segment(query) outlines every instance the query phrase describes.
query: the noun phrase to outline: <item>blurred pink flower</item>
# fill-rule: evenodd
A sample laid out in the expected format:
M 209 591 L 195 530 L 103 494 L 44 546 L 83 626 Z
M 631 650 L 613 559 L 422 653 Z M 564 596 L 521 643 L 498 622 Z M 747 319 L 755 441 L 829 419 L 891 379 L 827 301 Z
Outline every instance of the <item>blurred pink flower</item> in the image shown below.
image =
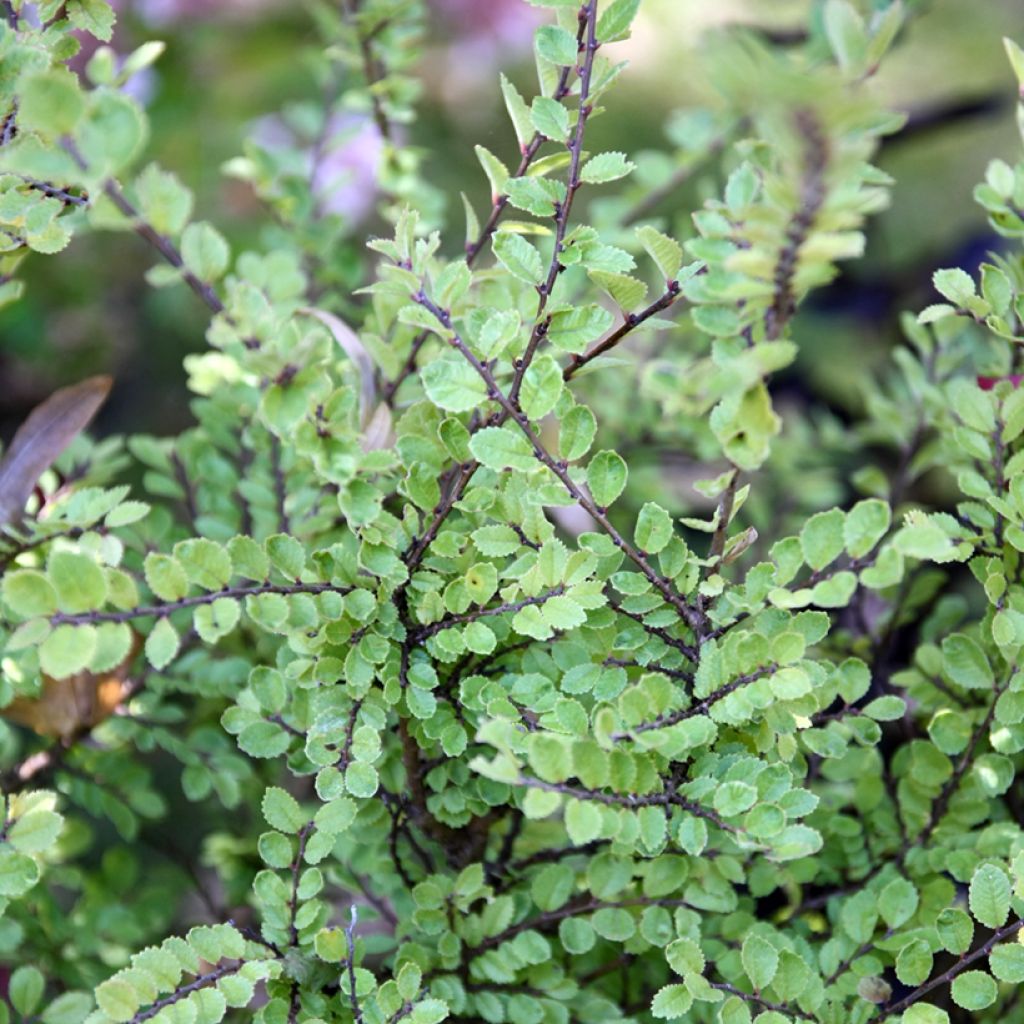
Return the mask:
M 211 17 L 255 12 L 273 5 L 282 6 L 281 0 L 114 0 L 115 6 L 132 10 L 151 25 L 164 25 L 183 19 Z
M 431 34 L 437 42 L 437 48 L 430 58 L 427 79 L 436 94 L 448 105 L 465 108 L 471 117 L 474 107 L 465 103 L 483 83 L 493 80 L 493 67 L 530 56 L 534 29 L 545 20 L 545 12 L 520 0 L 426 0 L 431 14 Z
M 542 19 L 542 12 L 519 0 L 438 0 L 429 0 L 430 6 L 458 27 L 465 38 L 480 37 L 495 46 L 525 48 L 530 47 L 532 30 Z
M 284 117 L 276 115 L 262 119 L 253 132 L 253 141 L 291 165 L 290 172 L 304 176 L 310 183 L 319 209 L 324 213 L 338 214 L 351 223 L 357 223 L 370 214 L 377 198 L 384 143 L 371 116 L 345 111 L 332 116 L 324 133 L 316 140 L 303 135 Z
M 461 60 L 490 60 L 499 53 L 524 53 L 530 51 L 533 30 L 544 20 L 542 11 L 520 0 L 428 0 L 428 6 L 451 24 L 451 32 L 446 34 L 451 41 L 451 48 Z

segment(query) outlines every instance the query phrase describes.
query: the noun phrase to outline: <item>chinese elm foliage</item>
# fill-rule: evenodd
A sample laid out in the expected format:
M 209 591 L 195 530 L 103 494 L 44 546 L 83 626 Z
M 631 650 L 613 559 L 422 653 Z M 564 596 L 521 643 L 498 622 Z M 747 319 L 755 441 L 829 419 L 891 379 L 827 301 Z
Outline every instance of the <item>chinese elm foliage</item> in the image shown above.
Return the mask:
M 77 433 L 88 416 L 64 392 L 28 423 L 20 441 L 54 464 L 38 480 L 10 450 L 2 471 L 31 497 L 2 517 L 0 960 L 12 969 L 0 1018 L 58 1024 L 503 1022 L 557 1024 L 659 1019 L 721 1024 L 1023 1021 L 1024 795 L 1017 777 L 1024 749 L 1024 446 L 1024 330 L 1024 164 L 992 163 L 976 197 L 1008 245 L 979 272 L 941 271 L 934 282 L 944 301 L 905 323 L 909 343 L 864 397 L 864 418 L 847 429 L 773 401 L 772 383 L 796 358 L 790 327 L 804 297 L 862 251 L 864 220 L 886 204 L 888 179 L 869 163 L 881 139 L 901 124 L 873 98 L 871 75 L 902 27 L 903 6 L 827 0 L 803 44 L 781 52 L 735 32 L 706 48 L 718 106 L 673 118 L 670 152 L 654 155 L 592 148 L 589 124 L 617 114 L 614 88 L 639 0 L 529 0 L 550 16 L 536 34 L 537 94 L 500 79 L 511 124 L 503 144 L 477 150 L 487 187 L 456 205 L 466 230 L 449 228 L 409 139 L 421 12 L 415 0 L 350 0 L 317 6 L 318 72 L 338 90 L 305 112 L 326 145 L 336 108 L 362 115 L 382 146 L 378 206 L 388 228 L 360 261 L 351 224 L 316 200 L 317 148 L 304 161 L 254 143 L 228 169 L 249 181 L 275 214 L 272 248 L 235 253 L 174 175 L 144 161 L 148 121 L 121 85 L 161 52 L 153 43 L 122 59 L 101 46 L 80 78 L 66 68 L 83 32 L 109 40 L 114 17 L 103 0 L 11 0 L 0 37 L 0 298 L 15 300 L 23 255 L 54 253 L 88 230 L 134 231 L 160 259 L 147 275 L 155 287 L 184 283 L 212 312 L 208 351 L 187 360 L 196 426 L 177 437 L 90 441 Z M 677 223 L 657 215 L 697 171 L 718 183 L 714 196 Z M 912 501 L 916 479 L 943 469 L 959 492 L 947 508 Z M 683 452 L 701 477 L 692 488 L 650 468 L 655 450 Z M 1013 66 L 1024 82 L 1024 54 L 1008 43 Z M 144 494 L 119 483 L 133 470 Z

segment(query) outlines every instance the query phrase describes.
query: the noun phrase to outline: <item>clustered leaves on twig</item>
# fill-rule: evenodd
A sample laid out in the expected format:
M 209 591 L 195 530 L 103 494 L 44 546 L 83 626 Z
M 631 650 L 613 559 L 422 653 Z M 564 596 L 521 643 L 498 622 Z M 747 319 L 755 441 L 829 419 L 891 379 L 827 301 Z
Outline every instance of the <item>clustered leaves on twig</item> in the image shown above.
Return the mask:
M 87 224 L 135 232 L 164 261 L 148 274 L 157 287 L 183 281 L 211 310 L 210 351 L 188 361 L 197 425 L 177 438 L 90 442 L 80 435 L 106 383 L 58 394 L 25 424 L 0 468 L 17 479 L 3 496 L 1 701 L 6 717 L 46 739 L 4 727 L 0 844 L 0 960 L 13 966 L 7 998 L 20 1016 L 53 1024 L 381 1022 L 678 1020 L 742 1024 L 1013 1021 L 1024 976 L 1024 842 L 1018 772 L 1024 711 L 1017 663 L 1024 640 L 1021 340 L 1024 280 L 1020 253 L 991 258 L 976 281 L 956 269 L 935 276 L 945 302 L 908 321 L 895 372 L 868 387 L 865 418 L 842 441 L 858 472 L 829 471 L 843 504 L 824 508 L 801 485 L 819 443 L 801 409 L 774 410 L 770 384 L 797 356 L 789 331 L 803 298 L 863 248 L 863 220 L 886 203 L 888 179 L 869 164 L 880 137 L 899 128 L 864 84 L 897 36 L 906 12 L 895 2 L 867 22 L 847 0 L 829 0 L 802 46 L 782 54 L 746 35 L 715 44 L 708 57 L 725 113 L 675 118 L 673 156 L 637 195 L 625 152 L 592 152 L 587 127 L 606 110 L 640 0 L 530 0 L 553 14 L 534 39 L 541 93 L 529 103 L 507 78 L 500 83 L 520 151 L 516 168 L 478 148 L 491 193 L 481 219 L 467 197 L 465 246 L 443 239 L 415 154 L 402 148 L 420 7 L 406 0 L 347 0 L 316 15 L 325 40 L 320 128 L 304 178 L 255 144 L 231 170 L 249 179 L 290 230 L 278 251 L 234 254 L 215 227 L 192 219 L 192 194 L 155 165 L 135 172 L 147 122 L 119 84 L 160 53 L 143 47 L 122 68 L 102 49 L 82 82 L 64 67 L 79 29 L 109 39 L 113 16 L 101 0 L 45 1 L 32 19 L 8 3 L 0 45 L 19 70 L 0 80 L 3 300 L 17 297 L 16 266 L 27 251 L 55 252 Z M 340 102 L 363 108 L 385 147 L 379 199 L 390 230 L 369 244 L 376 266 L 357 295 L 340 288 L 336 248 L 354 233 L 312 195 Z M 976 195 L 1003 236 L 1024 238 L 1024 166 L 994 161 Z M 720 194 L 692 213 L 692 229 L 652 216 L 715 159 L 723 166 Z M 643 469 L 660 446 L 684 454 L 707 474 L 687 495 Z M 951 509 L 907 507 L 917 477 L 942 465 L 960 494 Z M 111 482 L 131 458 L 141 469 L 149 503 Z M 616 180 L 620 199 L 589 203 Z M 181 900 L 183 878 L 204 909 Z

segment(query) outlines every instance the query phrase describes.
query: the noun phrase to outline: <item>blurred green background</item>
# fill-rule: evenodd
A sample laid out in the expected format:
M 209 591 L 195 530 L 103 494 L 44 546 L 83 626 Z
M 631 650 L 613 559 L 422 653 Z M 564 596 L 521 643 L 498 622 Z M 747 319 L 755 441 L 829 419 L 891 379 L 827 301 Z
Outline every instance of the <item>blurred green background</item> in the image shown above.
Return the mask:
M 803 384 L 840 411 L 855 402 L 857 376 L 881 361 L 898 338 L 897 314 L 931 301 L 930 276 L 938 266 L 972 268 L 997 244 L 970 195 L 991 157 L 1011 155 L 1021 143 L 1013 121 L 1014 80 L 1002 53 L 1002 35 L 1024 40 L 1023 0 L 912 0 L 915 17 L 871 86 L 889 105 L 910 115 L 907 129 L 887 142 L 878 163 L 897 179 L 890 211 L 870 222 L 868 258 L 848 265 L 839 281 L 815 298 L 798 319 Z M 319 87 L 305 53 L 317 40 L 307 8 L 292 0 L 121 0 L 115 46 L 121 54 L 154 37 L 168 43 L 161 61 L 131 86 L 148 108 L 153 130 L 147 157 L 173 170 L 195 191 L 197 216 L 213 220 L 238 247 L 267 244 L 270 219 L 247 185 L 221 173 L 257 123 L 293 102 L 317 98 Z M 207 312 L 181 287 L 154 291 L 142 278 L 154 257 L 134 235 L 84 233 L 58 258 L 31 257 L 22 272 L 28 285 L 24 299 L 0 312 L 0 434 L 7 437 L 34 404 L 60 385 L 100 371 L 114 374 L 117 386 L 98 426 L 102 432 L 130 430 L 169 433 L 189 423 L 181 358 L 203 347 Z M 425 91 L 409 139 L 427 152 L 424 175 L 448 197 L 450 249 L 462 242 L 461 189 L 483 209 L 488 191 L 472 150 L 479 141 L 514 163 L 515 143 L 501 103 L 497 75 L 501 69 L 532 93 L 531 31 L 543 13 L 520 0 L 428 0 L 428 38 L 420 68 Z M 744 25 L 786 44 L 798 38 L 814 4 L 808 0 L 645 0 L 634 38 L 621 49 L 632 65 L 611 100 L 610 116 L 594 120 L 592 145 L 640 151 L 667 147 L 663 126 L 674 112 L 711 99 L 699 60 L 701 35 L 722 25 Z M 679 234 L 686 233 L 689 212 L 721 184 L 711 168 L 658 208 Z M 382 229 L 372 212 L 355 230 L 367 236 Z

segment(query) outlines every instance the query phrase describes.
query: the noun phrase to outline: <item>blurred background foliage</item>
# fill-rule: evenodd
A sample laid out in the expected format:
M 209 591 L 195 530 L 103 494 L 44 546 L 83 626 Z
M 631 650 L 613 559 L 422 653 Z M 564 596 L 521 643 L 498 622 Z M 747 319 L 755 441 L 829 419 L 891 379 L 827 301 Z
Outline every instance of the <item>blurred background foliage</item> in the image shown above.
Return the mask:
M 1024 35 L 1022 0 L 909 0 L 914 17 L 871 87 L 909 119 L 904 130 L 887 141 L 878 163 L 897 179 L 892 208 L 870 222 L 868 258 L 846 264 L 842 278 L 815 298 L 796 323 L 801 362 L 779 385 L 797 398 L 814 398 L 843 418 L 856 415 L 863 374 L 876 372 L 899 336 L 898 314 L 932 302 L 931 273 L 941 265 L 973 269 L 998 242 L 969 196 L 990 158 L 1009 155 L 1015 144 L 1012 75 L 1002 55 L 1001 35 Z M 273 247 L 275 224 L 248 184 L 223 170 L 253 136 L 269 144 L 289 141 L 281 114 L 301 125 L 303 104 L 320 99 L 325 86 L 310 55 L 317 43 L 314 5 L 288 0 L 121 0 L 114 46 L 121 54 L 154 37 L 168 44 L 161 60 L 129 84 L 148 108 L 153 128 L 147 156 L 174 171 L 196 192 L 196 214 L 214 221 L 237 246 Z M 24 299 L 0 311 L 0 432 L 6 438 L 31 407 L 59 386 L 99 371 L 113 373 L 117 386 L 99 424 L 100 432 L 141 431 L 168 434 L 189 423 L 181 358 L 203 348 L 206 313 L 182 287 L 151 289 L 142 272 L 153 260 L 142 242 L 127 235 L 96 233 L 81 235 L 60 259 L 31 258 L 22 272 L 28 286 Z M 419 69 L 424 91 L 407 138 L 425 152 L 424 174 L 447 203 L 449 247 L 462 238 L 461 190 L 482 210 L 488 198 L 473 146 L 481 142 L 514 165 L 515 143 L 502 104 L 497 75 L 502 69 L 528 94 L 534 92 L 530 37 L 541 12 L 520 0 L 428 0 L 427 44 Z M 593 149 L 626 148 L 635 155 L 675 149 L 686 130 L 679 113 L 716 102 L 702 58 L 709 32 L 740 24 L 783 46 L 799 42 L 818 5 L 807 0 L 645 0 L 627 55 L 631 66 L 614 98 L 614 116 L 593 121 Z M 372 195 L 377 139 L 357 126 L 339 159 L 340 208 L 351 220 L 355 244 L 339 258 L 352 287 L 358 283 L 362 238 L 385 230 Z M 658 203 L 656 211 L 677 236 L 689 236 L 689 213 L 720 188 L 724 170 L 712 161 Z M 629 138 L 614 136 L 626 124 Z

